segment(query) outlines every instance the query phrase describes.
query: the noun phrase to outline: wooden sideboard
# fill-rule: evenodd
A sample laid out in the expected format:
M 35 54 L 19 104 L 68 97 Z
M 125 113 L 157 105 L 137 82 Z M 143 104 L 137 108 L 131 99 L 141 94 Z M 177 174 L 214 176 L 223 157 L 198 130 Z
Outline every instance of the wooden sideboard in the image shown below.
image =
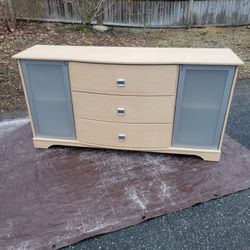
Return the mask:
M 32 127 L 34 146 L 40 148 L 47 148 L 52 145 L 65 145 L 85 147 L 95 147 L 142 151 L 196 155 L 206 160 L 216 161 L 220 159 L 222 142 L 237 75 L 237 67 L 244 63 L 229 49 L 155 48 L 94 47 L 36 45 L 14 56 L 18 62 Z

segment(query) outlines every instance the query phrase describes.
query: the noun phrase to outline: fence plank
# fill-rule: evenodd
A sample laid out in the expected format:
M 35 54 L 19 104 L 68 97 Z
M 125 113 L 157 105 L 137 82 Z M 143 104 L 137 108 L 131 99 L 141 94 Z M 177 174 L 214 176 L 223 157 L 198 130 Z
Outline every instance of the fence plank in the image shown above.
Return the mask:
M 193 0 L 189 0 L 188 8 L 187 21 L 187 25 L 190 29 L 192 25 L 193 13 L 193 5 L 194 1 Z
M 193 26 L 222 25 L 245 25 L 250 23 L 250 0 L 190 0 L 193 2 L 192 11 L 190 9 L 189 0 L 148 0 L 147 23 L 147 27 L 181 27 L 189 25 L 192 19 Z M 40 20 L 44 20 L 79 23 L 80 19 L 68 0 L 12 0 L 15 13 L 17 18 Z M 128 26 L 134 26 L 143 27 L 144 21 L 144 12 L 146 0 L 105 0 L 103 7 L 103 21 L 105 25 Z

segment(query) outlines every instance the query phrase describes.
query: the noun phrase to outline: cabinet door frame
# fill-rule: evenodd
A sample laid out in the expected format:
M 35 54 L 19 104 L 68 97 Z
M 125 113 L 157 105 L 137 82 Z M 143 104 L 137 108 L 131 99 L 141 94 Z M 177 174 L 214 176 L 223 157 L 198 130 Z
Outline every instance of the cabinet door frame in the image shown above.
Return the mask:
M 220 141 L 222 134 L 226 115 L 229 102 L 230 94 L 232 89 L 236 67 L 234 66 L 207 65 L 180 65 L 179 70 L 179 76 L 177 89 L 175 113 L 173 130 L 172 141 L 172 147 L 193 148 L 196 147 L 193 146 L 182 145 L 181 143 L 175 143 L 174 138 L 177 138 L 178 130 L 179 132 L 180 120 L 182 111 L 181 106 L 182 108 L 183 97 L 185 84 L 186 70 L 214 70 L 212 71 L 220 70 L 224 70 L 228 71 L 227 78 L 222 101 L 217 122 L 215 135 L 214 136 L 212 145 L 218 145 L 215 147 L 197 147 L 196 148 L 207 149 L 220 149 Z
M 20 62 L 20 67 L 22 71 L 23 81 L 27 97 L 27 99 L 29 108 L 34 131 L 33 132 L 35 137 L 48 138 L 52 138 L 51 136 L 42 135 L 42 133 L 39 126 L 38 119 L 38 115 L 35 108 L 35 105 L 33 97 L 33 93 L 28 71 L 27 66 L 32 64 L 33 65 L 49 65 L 58 66 L 62 67 L 63 81 L 63 87 L 65 94 L 65 100 L 67 104 L 67 114 L 68 118 L 72 117 L 72 119 L 69 119 L 69 124 L 70 128 L 73 133 L 73 136 L 68 136 L 62 137 L 64 136 L 53 137 L 53 138 L 64 139 L 76 139 L 75 126 L 74 119 L 72 102 L 71 91 L 68 72 L 68 63 L 64 61 L 55 61 L 41 60 L 37 60 L 21 59 Z

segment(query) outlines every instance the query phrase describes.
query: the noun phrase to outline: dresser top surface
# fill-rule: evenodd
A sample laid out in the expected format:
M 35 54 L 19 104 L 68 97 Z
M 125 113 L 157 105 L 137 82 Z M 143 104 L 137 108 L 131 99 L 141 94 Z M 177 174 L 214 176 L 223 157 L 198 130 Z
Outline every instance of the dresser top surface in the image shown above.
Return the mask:
M 156 48 L 134 47 L 107 47 L 85 46 L 69 46 L 47 45 L 36 45 L 13 56 L 13 58 L 18 59 L 43 60 L 73 61 L 80 62 L 96 63 L 119 64 L 183 64 L 206 65 L 242 65 L 243 63 L 239 57 L 230 49 L 226 48 Z

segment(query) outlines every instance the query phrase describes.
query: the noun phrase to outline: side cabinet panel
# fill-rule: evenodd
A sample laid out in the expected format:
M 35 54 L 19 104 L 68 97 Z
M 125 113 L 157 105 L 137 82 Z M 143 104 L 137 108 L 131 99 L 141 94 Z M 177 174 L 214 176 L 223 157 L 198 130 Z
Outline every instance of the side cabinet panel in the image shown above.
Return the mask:
M 235 67 L 229 66 L 199 66 L 185 65 L 180 67 L 180 71 L 176 106 L 173 137 L 172 142 L 172 146 L 181 147 L 201 148 L 210 149 L 216 149 L 219 147 L 219 143 L 229 96 L 235 71 Z
M 75 133 L 71 97 L 71 93 L 69 84 L 67 64 L 65 62 L 49 61 L 41 61 L 21 60 L 21 65 L 31 113 L 35 131 L 36 137 L 44 137 L 64 139 L 75 139 Z

